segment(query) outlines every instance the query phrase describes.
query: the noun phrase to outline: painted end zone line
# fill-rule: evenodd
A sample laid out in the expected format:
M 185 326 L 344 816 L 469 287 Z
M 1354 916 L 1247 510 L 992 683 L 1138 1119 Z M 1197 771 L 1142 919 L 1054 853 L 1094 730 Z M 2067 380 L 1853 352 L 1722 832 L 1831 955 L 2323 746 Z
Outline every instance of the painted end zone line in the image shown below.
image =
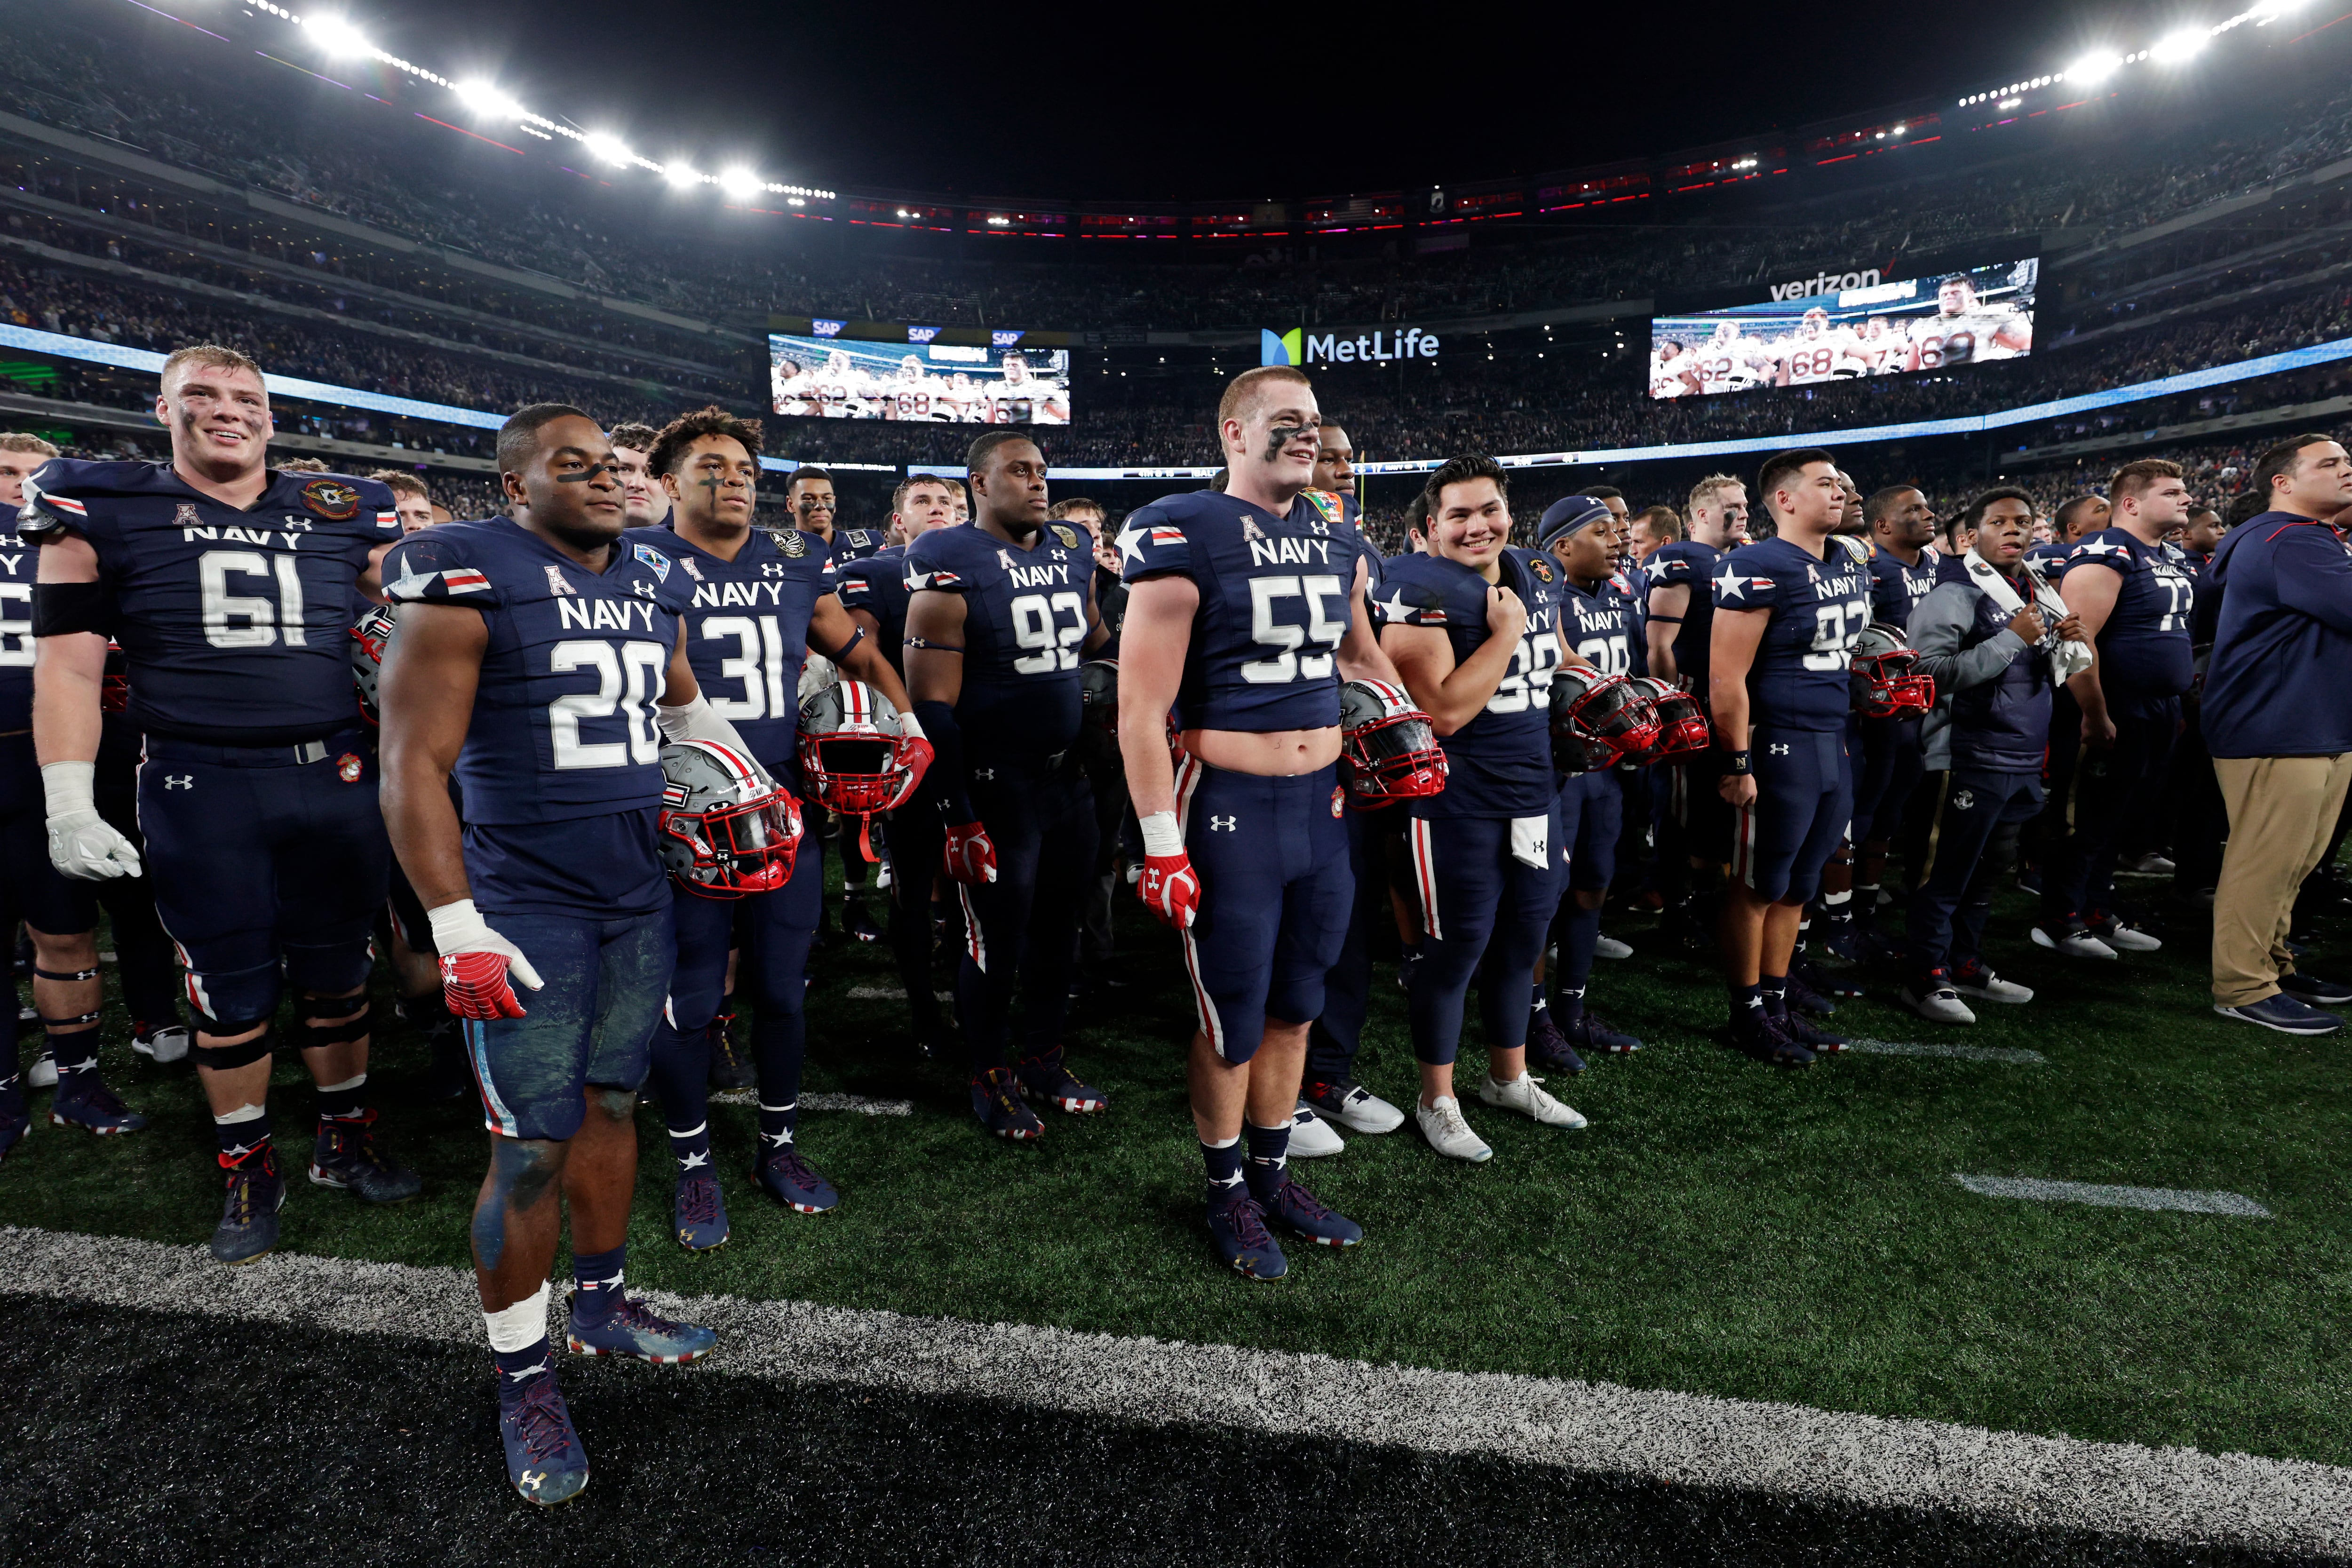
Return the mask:
M 852 1095 L 825 1092 L 803 1092 L 796 1102 L 799 1110 L 806 1110 L 846 1111 L 882 1116 L 912 1116 L 913 1101 L 904 1100 L 879 1100 Z M 709 1097 L 709 1102 L 718 1104 L 758 1104 L 756 1089 L 744 1089 L 713 1092 Z
M 2089 1184 L 2036 1178 L 2007 1177 L 1956 1173 L 1954 1179 L 1969 1191 L 1984 1195 L 2044 1202 L 2063 1202 L 2149 1210 L 2169 1210 L 2268 1219 L 2273 1214 L 2261 1203 L 2238 1194 Z
M 2352 1470 L 2311 1462 L 2056 1438 L 1596 1384 L 1502 1374 L 1467 1374 L 1266 1351 L 722 1297 L 685 1300 L 652 1292 L 657 1305 L 718 1329 L 721 1345 L 703 1374 L 900 1390 L 918 1395 L 971 1398 L 1147 1425 L 1223 1427 L 1622 1474 L 1684 1484 L 1885 1508 L 1948 1510 L 2032 1524 L 2171 1541 L 2236 1542 L 2305 1552 L 2352 1549 Z M 480 1346 L 478 1302 L 467 1272 L 276 1254 L 236 1270 L 213 1265 L 204 1248 L 0 1227 L 0 1293 Z
M 2042 1065 L 2047 1060 L 2040 1052 L 2023 1048 L 1974 1046 L 1956 1043 L 1885 1041 L 1861 1037 L 1849 1037 L 1848 1049 L 1858 1053 L 1939 1058 L 2000 1062 L 2020 1065 Z

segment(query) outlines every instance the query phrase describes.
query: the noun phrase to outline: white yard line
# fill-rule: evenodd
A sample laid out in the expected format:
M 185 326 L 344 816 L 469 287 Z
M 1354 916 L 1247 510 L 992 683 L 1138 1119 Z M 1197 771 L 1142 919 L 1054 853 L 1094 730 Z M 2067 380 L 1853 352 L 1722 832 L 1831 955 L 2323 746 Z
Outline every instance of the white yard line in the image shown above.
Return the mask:
M 2233 1193 L 2089 1184 L 2037 1178 L 1992 1176 L 1960 1173 L 1954 1178 L 1968 1190 L 1983 1195 L 2043 1202 L 2069 1203 L 2151 1210 L 2167 1210 L 2269 1219 L 2272 1212 L 2256 1200 Z
M 1010 1402 L 1091 1419 L 1220 1427 L 1462 1455 L 1866 1507 L 1952 1510 L 2044 1529 L 2078 1529 L 2147 1538 L 2313 1551 L 2352 1549 L 2352 1470 L 2310 1462 L 2043 1436 L 1583 1382 L 1374 1364 L 1315 1355 L 724 1297 L 682 1300 L 655 1294 L 658 1303 L 720 1331 L 716 1374 Z M 0 1227 L 0 1292 L 477 1345 L 483 1331 L 470 1276 L 461 1271 L 278 1254 L 237 1269 L 215 1266 L 201 1247 Z
M 797 1102 L 798 1110 L 806 1110 L 846 1111 L 882 1116 L 911 1116 L 914 1109 L 913 1101 L 905 1100 L 879 1100 L 858 1096 L 826 1092 L 803 1092 Z M 711 1104 L 758 1105 L 756 1089 L 717 1090 L 708 1097 Z
M 861 985 L 850 987 L 846 994 L 850 1000 L 907 1000 L 908 994 L 902 986 L 889 985 Z M 935 999 L 940 1002 L 952 1004 L 955 999 L 953 992 L 934 992 Z
M 1887 1041 L 1861 1037 L 1849 1037 L 1848 1049 L 1858 1053 L 1937 1058 L 2000 1062 L 2019 1065 L 2042 1065 L 2047 1060 L 2040 1052 L 2023 1048 L 1978 1046 L 1954 1043 Z

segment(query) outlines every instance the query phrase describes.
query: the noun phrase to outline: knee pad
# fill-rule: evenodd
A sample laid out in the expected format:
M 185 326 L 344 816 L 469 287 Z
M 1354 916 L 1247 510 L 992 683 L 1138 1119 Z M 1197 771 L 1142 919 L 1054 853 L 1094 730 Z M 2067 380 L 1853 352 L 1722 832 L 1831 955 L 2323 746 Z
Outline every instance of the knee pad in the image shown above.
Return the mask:
M 101 1021 L 101 1010 L 93 1010 L 78 1016 L 53 1017 L 44 1015 L 39 1018 L 43 1028 L 52 1035 L 85 1028 Z M 37 979 L 66 984 L 87 982 L 99 979 L 101 972 L 96 967 L 75 972 L 51 972 L 37 965 L 33 972 Z
M 215 1071 L 226 1070 L 246 1066 L 269 1056 L 273 1049 L 272 1031 L 266 1029 L 244 1043 L 222 1046 L 194 1045 L 190 1054 L 197 1066 Z M 205 1033 L 221 1032 L 235 1033 L 253 1026 L 258 1020 L 237 1024 L 200 1018 L 200 1026 Z
M 297 993 L 298 1015 L 323 1014 L 335 1015 L 350 1010 L 350 1015 L 327 1023 L 317 1023 L 306 1016 L 299 1016 L 290 1034 L 296 1047 L 305 1051 L 356 1042 L 369 1034 L 371 1005 L 365 994 L 343 997 Z

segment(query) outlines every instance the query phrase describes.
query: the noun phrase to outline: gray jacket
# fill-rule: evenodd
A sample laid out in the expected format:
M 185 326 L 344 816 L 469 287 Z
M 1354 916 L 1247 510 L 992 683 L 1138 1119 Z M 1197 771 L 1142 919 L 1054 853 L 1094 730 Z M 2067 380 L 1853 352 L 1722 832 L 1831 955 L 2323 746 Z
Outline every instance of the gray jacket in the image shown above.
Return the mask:
M 1933 591 L 1913 609 L 1906 630 L 1919 658 L 1919 671 L 1934 680 L 1937 698 L 1921 730 L 1927 768 L 1932 772 L 1958 768 L 2011 773 L 2040 772 L 2048 743 L 2053 692 L 2048 657 L 2039 647 L 2030 647 L 2007 626 L 2011 616 L 1970 581 L 1959 563 L 1947 562 L 1948 569 Z

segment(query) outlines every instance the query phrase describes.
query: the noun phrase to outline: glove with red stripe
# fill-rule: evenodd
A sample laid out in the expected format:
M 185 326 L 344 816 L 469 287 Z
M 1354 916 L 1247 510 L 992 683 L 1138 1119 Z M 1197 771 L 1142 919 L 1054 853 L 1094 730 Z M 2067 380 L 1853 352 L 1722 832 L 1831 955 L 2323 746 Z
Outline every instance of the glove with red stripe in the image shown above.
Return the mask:
M 889 803 L 889 808 L 895 808 L 902 805 L 915 794 L 934 759 L 934 750 L 929 741 L 919 734 L 910 737 L 903 742 L 900 755 L 907 771 L 906 782 L 898 793 Z
M 1186 851 L 1172 812 L 1160 812 L 1143 818 L 1139 824 L 1147 854 L 1137 885 L 1138 894 L 1157 918 L 1177 930 L 1186 930 L 1194 922 L 1201 901 L 1200 880 Z
M 997 880 L 997 858 L 993 845 L 982 823 L 973 821 L 946 827 L 943 867 L 950 879 L 960 883 L 975 885 Z
M 509 981 L 509 975 L 533 992 L 543 987 L 543 982 L 520 951 L 488 926 L 469 899 L 434 908 L 429 914 L 444 985 L 446 1006 L 454 1016 L 478 1021 L 527 1016 Z

